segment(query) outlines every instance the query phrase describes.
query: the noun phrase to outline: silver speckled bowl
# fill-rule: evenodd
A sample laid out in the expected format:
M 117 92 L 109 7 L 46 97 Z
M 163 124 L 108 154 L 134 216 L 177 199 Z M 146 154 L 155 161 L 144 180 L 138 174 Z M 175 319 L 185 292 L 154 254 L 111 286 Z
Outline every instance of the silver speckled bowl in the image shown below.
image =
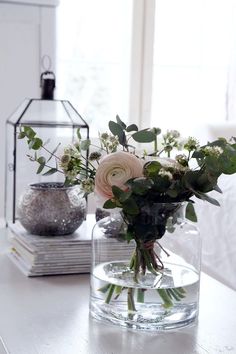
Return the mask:
M 62 183 L 49 183 L 38 183 L 30 185 L 25 192 L 20 198 L 18 205 L 17 212 L 20 221 L 26 230 L 32 234 L 50 236 L 55 236 L 64 235 L 72 233 L 81 225 L 84 220 L 86 212 L 86 202 L 81 191 L 79 186 L 64 187 Z

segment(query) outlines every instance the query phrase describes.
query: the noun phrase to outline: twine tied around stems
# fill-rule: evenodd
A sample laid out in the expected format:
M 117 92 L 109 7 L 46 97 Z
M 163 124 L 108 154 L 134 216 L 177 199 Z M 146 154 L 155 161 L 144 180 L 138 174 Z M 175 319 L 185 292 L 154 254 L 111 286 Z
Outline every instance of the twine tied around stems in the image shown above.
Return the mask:
M 143 245 L 144 250 L 147 251 L 150 257 L 152 266 L 153 266 L 154 270 L 160 270 L 164 269 L 164 265 L 161 259 L 157 254 L 154 249 L 155 243 L 164 251 L 167 256 L 169 256 L 168 252 L 162 247 L 158 241 L 154 240 L 149 240 L 151 241 L 144 242 Z

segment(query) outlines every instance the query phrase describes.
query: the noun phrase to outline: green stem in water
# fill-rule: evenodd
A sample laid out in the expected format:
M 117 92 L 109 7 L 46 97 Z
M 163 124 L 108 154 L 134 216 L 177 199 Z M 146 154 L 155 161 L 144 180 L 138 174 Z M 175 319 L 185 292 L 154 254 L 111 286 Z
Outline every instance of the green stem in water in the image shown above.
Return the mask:
M 128 305 L 128 310 L 134 312 L 136 311 L 134 300 L 134 289 L 130 288 L 128 288 L 127 293 L 128 301 L 127 299 Z
M 111 284 L 109 283 L 107 284 L 106 284 L 100 288 L 98 289 L 97 290 L 103 293 L 106 293 L 110 288 Z
M 163 307 L 167 308 L 166 309 L 171 307 L 173 306 L 173 302 L 172 302 L 170 297 L 165 289 L 157 289 L 157 291 L 159 295 L 163 301 L 164 302 Z
M 176 291 L 182 294 L 186 294 L 186 290 L 182 287 L 179 287 L 175 289 Z
M 115 299 L 114 297 L 115 301 L 120 295 L 122 293 L 123 287 L 121 286 L 116 285 L 115 288 Z
M 168 289 L 166 290 L 168 295 L 169 295 L 169 297 L 176 301 L 180 301 L 181 299 L 175 291 L 174 289 Z
M 141 303 L 145 303 L 144 302 L 145 289 L 138 289 L 137 292 L 137 302 Z
M 115 289 L 115 285 L 114 284 L 110 284 L 110 288 L 108 294 L 106 298 L 105 303 L 109 304 L 110 301 L 112 297 L 113 293 Z

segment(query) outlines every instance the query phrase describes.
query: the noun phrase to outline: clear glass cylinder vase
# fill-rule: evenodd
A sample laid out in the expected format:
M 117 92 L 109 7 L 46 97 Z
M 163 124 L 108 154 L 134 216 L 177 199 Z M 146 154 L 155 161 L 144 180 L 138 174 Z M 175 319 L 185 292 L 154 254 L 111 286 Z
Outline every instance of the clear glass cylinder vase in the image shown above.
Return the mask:
M 144 230 L 150 229 L 158 232 L 162 237 L 157 238 L 143 241 L 140 235 L 138 241 L 133 239 L 129 241 L 129 224 L 125 223 L 121 214 L 117 213 L 98 221 L 94 228 L 92 238 L 92 260 L 91 283 L 90 310 L 92 316 L 99 320 L 134 329 L 160 331 L 184 327 L 195 322 L 198 315 L 199 289 L 201 257 L 201 239 L 197 226 L 185 219 L 185 203 L 158 203 L 155 208 L 155 215 L 150 218 L 140 216 L 138 222 Z

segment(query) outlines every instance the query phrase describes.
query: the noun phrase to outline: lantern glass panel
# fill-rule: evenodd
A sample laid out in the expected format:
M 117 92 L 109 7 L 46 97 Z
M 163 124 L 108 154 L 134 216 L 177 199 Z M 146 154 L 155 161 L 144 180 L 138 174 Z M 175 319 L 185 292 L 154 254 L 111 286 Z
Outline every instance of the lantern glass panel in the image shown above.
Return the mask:
M 30 183 L 50 182 L 60 182 L 64 180 L 64 175 L 59 173 L 48 176 L 44 176 L 36 173 L 39 166 L 38 162 L 32 162 L 29 157 L 35 158 L 35 150 L 29 150 L 26 140 L 17 138 L 21 126 L 27 125 L 32 127 L 36 132 L 38 137 L 47 142 L 45 146 L 47 150 L 52 151 L 58 146 L 56 154 L 59 157 L 63 152 L 64 147 L 74 142 L 77 138 L 77 129 L 79 128 L 83 140 L 89 138 L 89 128 L 87 124 L 74 108 L 69 101 L 34 99 L 26 99 L 16 110 L 8 120 L 7 125 L 6 170 L 5 216 L 7 223 L 17 221 L 17 204 L 21 195 Z M 55 167 L 58 161 L 53 156 L 47 164 L 49 167 L 44 168 L 43 172 L 47 172 L 51 168 Z M 50 155 L 43 149 L 37 152 L 37 157 L 42 156 L 48 159 Z

